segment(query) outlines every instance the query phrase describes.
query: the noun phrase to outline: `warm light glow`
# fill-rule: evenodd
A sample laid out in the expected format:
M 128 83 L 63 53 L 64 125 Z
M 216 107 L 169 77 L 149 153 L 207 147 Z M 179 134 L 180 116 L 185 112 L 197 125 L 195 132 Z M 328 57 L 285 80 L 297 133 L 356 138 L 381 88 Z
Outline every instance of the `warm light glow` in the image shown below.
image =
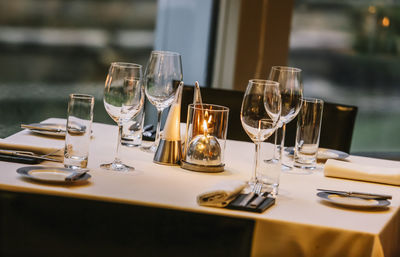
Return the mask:
M 388 17 L 385 16 L 382 20 L 382 26 L 387 27 L 390 25 L 390 21 Z
M 376 13 L 376 7 L 374 6 L 369 6 L 368 9 L 369 13 L 374 14 Z
M 207 135 L 208 127 L 207 125 L 207 121 L 205 120 L 203 120 L 203 127 L 204 135 Z

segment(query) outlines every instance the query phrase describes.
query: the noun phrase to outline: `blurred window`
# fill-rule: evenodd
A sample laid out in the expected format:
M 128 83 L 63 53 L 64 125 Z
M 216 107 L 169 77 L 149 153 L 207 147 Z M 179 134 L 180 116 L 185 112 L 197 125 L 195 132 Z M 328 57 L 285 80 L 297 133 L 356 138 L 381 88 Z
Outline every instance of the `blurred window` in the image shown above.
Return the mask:
M 400 5 L 395 1 L 387 1 L 373 0 L 369 1 L 313 0 L 296 0 L 293 16 L 290 42 L 289 65 L 303 68 L 304 85 L 305 95 L 319 97 L 329 101 L 359 106 L 359 110 L 352 141 L 352 152 L 363 151 L 400 151 L 400 137 L 398 136 L 400 128 Z
M 95 111 L 95 120 L 112 123 L 105 113 L 102 101 L 104 81 L 111 61 L 121 61 L 138 63 L 145 65 L 150 52 L 153 48 L 155 23 L 157 14 L 157 0 L 19 0 L 15 1 L 5 0 L 0 0 L 0 137 L 4 137 L 19 130 L 19 123 L 37 122 L 50 117 L 65 117 L 68 94 L 76 92 L 93 94 L 96 98 Z

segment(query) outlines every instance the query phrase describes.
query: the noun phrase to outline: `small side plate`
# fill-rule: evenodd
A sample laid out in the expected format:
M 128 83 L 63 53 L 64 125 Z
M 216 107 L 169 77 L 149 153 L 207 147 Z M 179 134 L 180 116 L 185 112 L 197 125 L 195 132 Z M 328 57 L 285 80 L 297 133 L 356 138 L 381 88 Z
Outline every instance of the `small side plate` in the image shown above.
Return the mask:
M 73 181 L 67 181 L 66 178 L 68 176 L 76 170 L 71 169 L 55 167 L 35 166 L 27 166 L 17 169 L 17 173 L 32 180 L 49 183 L 61 183 L 65 184 L 76 183 L 82 182 L 88 180 L 91 176 L 87 173 Z
M 386 207 L 391 204 L 388 200 L 376 199 L 367 199 L 363 198 L 355 197 L 344 196 L 339 194 L 335 194 L 323 192 L 318 192 L 317 195 L 319 197 L 323 200 L 338 205 L 345 207 L 354 208 L 379 208 Z
M 324 148 L 320 148 L 318 149 L 317 158 L 320 160 L 335 159 L 342 160 L 347 158 L 348 156 L 349 158 L 349 154 L 346 153 L 341 151 L 330 149 Z M 285 147 L 285 151 L 287 152 L 288 156 L 293 156 L 294 154 L 294 147 Z

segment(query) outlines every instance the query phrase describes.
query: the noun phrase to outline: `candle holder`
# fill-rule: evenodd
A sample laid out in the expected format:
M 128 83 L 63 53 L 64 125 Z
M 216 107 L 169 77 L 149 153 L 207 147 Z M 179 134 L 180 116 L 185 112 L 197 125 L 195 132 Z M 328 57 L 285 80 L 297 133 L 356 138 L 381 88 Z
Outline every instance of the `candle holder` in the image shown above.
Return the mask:
M 210 104 L 190 104 L 188 107 L 188 112 L 186 128 L 186 133 L 183 152 L 183 157 L 181 163 L 182 168 L 194 171 L 205 172 L 220 172 L 224 170 L 224 154 L 226 142 L 229 108 L 222 106 Z

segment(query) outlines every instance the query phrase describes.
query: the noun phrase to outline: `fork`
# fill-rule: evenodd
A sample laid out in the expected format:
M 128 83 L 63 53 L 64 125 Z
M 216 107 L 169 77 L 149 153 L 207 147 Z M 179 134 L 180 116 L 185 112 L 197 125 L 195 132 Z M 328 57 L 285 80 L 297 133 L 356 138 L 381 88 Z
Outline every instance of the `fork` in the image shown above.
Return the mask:
M 239 206 L 245 207 L 243 206 L 245 206 L 253 199 L 255 195 L 259 195 L 261 192 L 262 187 L 262 183 L 257 182 L 254 186 L 250 193 L 249 193 L 243 198 L 239 204 Z
M 263 184 L 259 182 L 257 183 L 255 184 L 257 185 L 255 185 L 253 190 L 254 192 L 257 196 L 261 194 L 262 186 Z

